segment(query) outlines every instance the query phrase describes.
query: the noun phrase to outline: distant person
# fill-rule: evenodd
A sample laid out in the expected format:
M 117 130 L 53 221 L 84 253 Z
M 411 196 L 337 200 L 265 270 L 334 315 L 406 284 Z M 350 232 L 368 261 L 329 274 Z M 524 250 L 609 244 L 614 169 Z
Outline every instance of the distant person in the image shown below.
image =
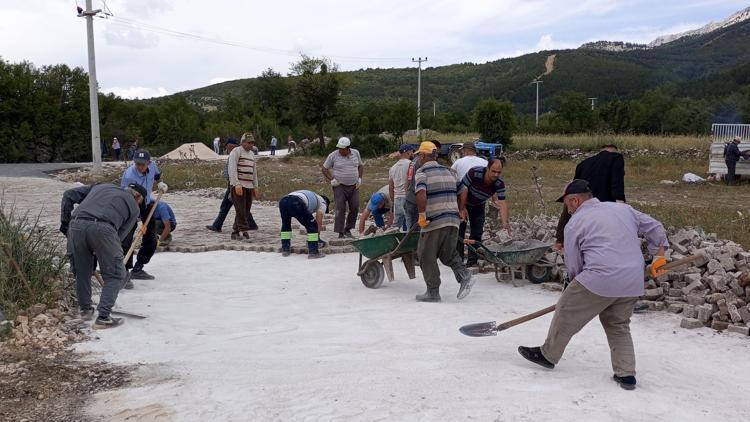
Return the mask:
M 461 181 L 464 177 L 468 170 L 474 167 L 487 167 L 487 160 L 476 155 L 476 147 L 474 142 L 469 141 L 464 143 L 461 149 L 462 157 L 455 162 L 450 168 L 456 172 L 457 180 Z
M 400 229 L 405 230 L 409 229 L 406 224 L 405 203 L 406 199 L 407 175 L 409 166 L 414 156 L 414 147 L 410 144 L 402 144 L 399 149 L 399 159 L 389 170 L 389 194 L 393 201 L 393 216 L 394 220 L 393 224 Z
M 251 228 L 249 221 L 249 216 L 253 200 L 259 197 L 258 176 L 256 166 L 256 156 L 253 150 L 255 140 L 252 133 L 244 133 L 240 141 L 240 147 L 234 148 L 228 158 L 228 173 L 232 190 L 232 200 L 235 210 L 235 219 L 231 236 L 231 240 L 250 240 L 248 232 Z
M 274 156 L 275 154 L 276 156 L 276 151 L 278 143 L 277 137 L 276 139 L 275 136 L 272 136 L 270 144 L 270 155 Z
M 225 221 L 229 212 L 233 207 L 232 196 L 232 186 L 230 183 L 228 172 L 228 159 L 224 166 L 223 176 L 227 184 L 227 188 L 221 202 L 219 213 L 213 223 L 210 225 L 205 226 L 208 230 L 216 232 L 221 232 Z M 230 154 L 233 149 L 238 146 L 237 139 L 230 137 L 227 142 L 225 147 L 227 154 Z M 248 216 L 249 230 L 257 230 L 258 227 L 251 213 Z
M 734 185 L 735 183 L 736 165 L 740 158 L 741 154 L 738 146 L 742 140 L 739 136 L 735 136 L 733 140 L 726 146 L 724 154 L 725 156 L 725 163 L 727 167 L 727 172 L 725 181 L 727 185 Z
M 220 136 L 219 138 L 218 136 L 213 139 L 213 149 L 214 151 L 217 155 L 220 154 L 220 145 L 221 147 Z
M 287 140 L 287 152 L 290 153 L 295 152 L 296 150 L 296 143 L 293 138 L 292 134 L 289 134 Z
M 624 185 L 624 158 L 615 145 L 610 144 L 602 146 L 599 153 L 582 161 L 576 166 L 574 179 L 586 180 L 593 196 L 602 202 L 625 202 Z M 564 228 L 570 218 L 567 208 L 563 207 L 556 231 L 556 238 L 555 249 L 562 250 L 564 242 Z
M 362 182 L 363 166 L 359 151 L 351 148 L 351 140 L 346 137 L 341 137 L 336 146 L 336 150 L 329 154 L 323 164 L 322 173 L 332 186 L 334 197 L 335 208 L 334 231 L 338 233 L 340 238 L 353 238 L 351 231 L 355 226 L 359 209 L 359 189 Z
M 112 149 L 114 153 L 114 156 L 116 161 L 120 161 L 121 159 L 121 146 L 119 141 L 117 137 L 114 137 L 113 140 L 112 145 Z

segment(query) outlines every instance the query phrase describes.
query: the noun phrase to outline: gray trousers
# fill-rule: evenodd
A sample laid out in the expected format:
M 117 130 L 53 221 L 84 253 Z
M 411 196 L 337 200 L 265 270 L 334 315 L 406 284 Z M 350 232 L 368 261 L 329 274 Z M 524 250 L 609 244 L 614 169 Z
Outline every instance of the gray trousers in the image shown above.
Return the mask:
M 406 199 L 404 202 L 404 211 L 406 222 L 407 230 L 417 223 L 418 219 L 418 211 L 416 203 L 410 202 Z
M 456 280 L 460 283 L 461 272 L 465 271 L 465 267 L 456 249 L 458 234 L 458 228 L 450 226 L 426 232 L 421 232 L 417 251 L 419 259 L 419 263 L 427 288 L 439 288 L 441 283 L 438 259 L 445 265 L 450 267 L 453 271 Z
M 104 283 L 97 309 L 99 316 L 104 318 L 108 317 L 115 303 L 119 292 L 125 282 L 126 270 L 123 261 L 123 252 L 121 242 L 114 227 L 107 223 L 74 219 L 70 224 L 68 235 L 68 253 L 72 255 L 72 266 L 76 279 L 76 291 L 80 309 L 84 310 L 92 307 L 91 292 L 91 278 L 95 256 L 98 262 Z
M 555 313 L 549 329 L 547 338 L 541 350 L 545 358 L 552 363 L 557 364 L 561 358 L 566 347 L 572 336 L 579 332 L 589 321 L 598 316 L 606 334 L 611 352 L 611 361 L 614 374 L 618 376 L 635 376 L 635 354 L 629 324 L 637 298 L 610 298 L 597 295 L 588 290 L 575 279 L 563 292 L 557 303 Z
M 333 188 L 335 208 L 334 232 L 338 233 L 342 233 L 346 230 L 353 230 L 355 226 L 359 211 L 359 191 L 355 185 L 346 186 L 340 185 Z

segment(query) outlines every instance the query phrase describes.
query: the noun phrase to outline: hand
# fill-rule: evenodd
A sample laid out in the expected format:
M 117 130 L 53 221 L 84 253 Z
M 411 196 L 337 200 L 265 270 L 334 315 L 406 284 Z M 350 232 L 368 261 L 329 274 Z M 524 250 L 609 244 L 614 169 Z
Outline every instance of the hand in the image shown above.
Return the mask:
M 147 230 L 147 226 L 144 224 L 142 224 L 139 229 L 141 236 L 145 236 Z
M 362 179 L 360 178 L 359 177 L 355 186 L 355 189 L 359 189 L 360 185 L 361 187 Z
M 165 193 L 168 191 L 168 185 L 165 183 L 160 181 L 157 185 L 157 188 L 160 192 Z
M 64 222 L 62 222 L 59 229 L 62 234 L 66 237 L 67 237 L 68 229 L 68 223 Z
M 652 263 L 650 266 L 650 274 L 652 278 L 656 278 L 667 273 L 667 270 L 658 270 L 662 267 L 667 263 L 664 256 L 654 256 Z
M 330 180 L 330 183 L 332 187 L 336 187 L 340 185 L 340 183 L 334 178 Z
M 468 213 L 466 209 L 463 209 L 459 211 L 459 216 L 461 221 L 467 221 L 468 219 Z
M 234 186 L 234 192 L 236 196 L 242 197 L 244 193 L 244 190 L 242 185 L 238 184 L 239 185 Z
M 430 222 L 426 217 L 426 213 L 419 213 L 418 223 L 421 228 L 426 228 L 430 223 Z

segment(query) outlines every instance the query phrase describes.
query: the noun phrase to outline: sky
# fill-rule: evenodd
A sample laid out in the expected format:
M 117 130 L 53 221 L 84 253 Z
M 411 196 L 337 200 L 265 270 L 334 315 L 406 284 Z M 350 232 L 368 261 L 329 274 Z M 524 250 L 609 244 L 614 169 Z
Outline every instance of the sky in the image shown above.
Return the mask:
M 171 94 L 228 80 L 254 77 L 270 67 L 284 75 L 301 54 L 329 57 L 342 71 L 369 68 L 401 68 L 415 66 L 411 58 L 427 57 L 426 68 L 466 62 L 481 63 L 543 50 L 575 48 L 586 42 L 602 40 L 648 43 L 658 36 L 698 28 L 712 21 L 717 22 L 750 5 L 747 1 L 719 0 L 466 0 L 388 0 L 352 1 L 328 0 L 305 1 L 211 0 L 92 0 L 93 7 L 110 13 L 94 20 L 97 77 L 101 91 L 129 98 L 146 98 Z M 9 62 L 29 61 L 38 66 L 63 63 L 88 69 L 85 19 L 76 16 L 76 6 L 85 7 L 85 0 L 0 0 L 0 58 Z

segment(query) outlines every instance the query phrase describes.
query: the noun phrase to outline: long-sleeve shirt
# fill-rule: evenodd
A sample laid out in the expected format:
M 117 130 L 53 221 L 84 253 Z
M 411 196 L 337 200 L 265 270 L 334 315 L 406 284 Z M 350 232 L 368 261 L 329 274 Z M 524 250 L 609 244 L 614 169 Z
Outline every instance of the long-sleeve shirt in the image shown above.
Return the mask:
M 82 186 L 65 191 L 61 204 L 61 222 L 66 224 L 76 217 L 93 218 L 111 224 L 117 231 L 121 242 L 130 233 L 140 215 L 140 209 L 135 199 L 130 192 L 111 184 L 98 184 L 90 186 Z M 80 204 L 74 211 L 74 204 Z
M 584 202 L 575 212 L 566 226 L 564 246 L 565 262 L 570 279 L 576 279 L 591 292 L 604 297 L 638 297 L 644 293 L 644 261 L 640 246 L 639 236 L 645 236 L 650 252 L 655 253 L 661 245 L 666 248 L 668 244 L 667 235 L 661 223 L 623 203 L 601 202 L 595 197 Z
M 251 189 L 257 187 L 257 176 L 255 155 L 252 150 L 246 151 L 244 147 L 240 146 L 234 148 L 229 155 L 228 160 L 228 173 L 231 186 L 235 186 L 239 184 L 246 188 Z
M 151 195 L 155 181 L 159 181 L 161 176 L 160 172 L 155 163 L 151 162 L 148 167 L 145 174 L 140 173 L 134 164 L 131 164 L 124 172 L 120 183 L 120 187 L 124 188 L 133 183 L 141 186 L 145 188 L 148 194 L 146 201 L 147 204 L 153 202 Z
M 740 151 L 738 147 L 734 142 L 730 142 L 727 146 L 725 158 L 725 161 L 734 162 L 740 161 L 739 160 L 741 155 Z

